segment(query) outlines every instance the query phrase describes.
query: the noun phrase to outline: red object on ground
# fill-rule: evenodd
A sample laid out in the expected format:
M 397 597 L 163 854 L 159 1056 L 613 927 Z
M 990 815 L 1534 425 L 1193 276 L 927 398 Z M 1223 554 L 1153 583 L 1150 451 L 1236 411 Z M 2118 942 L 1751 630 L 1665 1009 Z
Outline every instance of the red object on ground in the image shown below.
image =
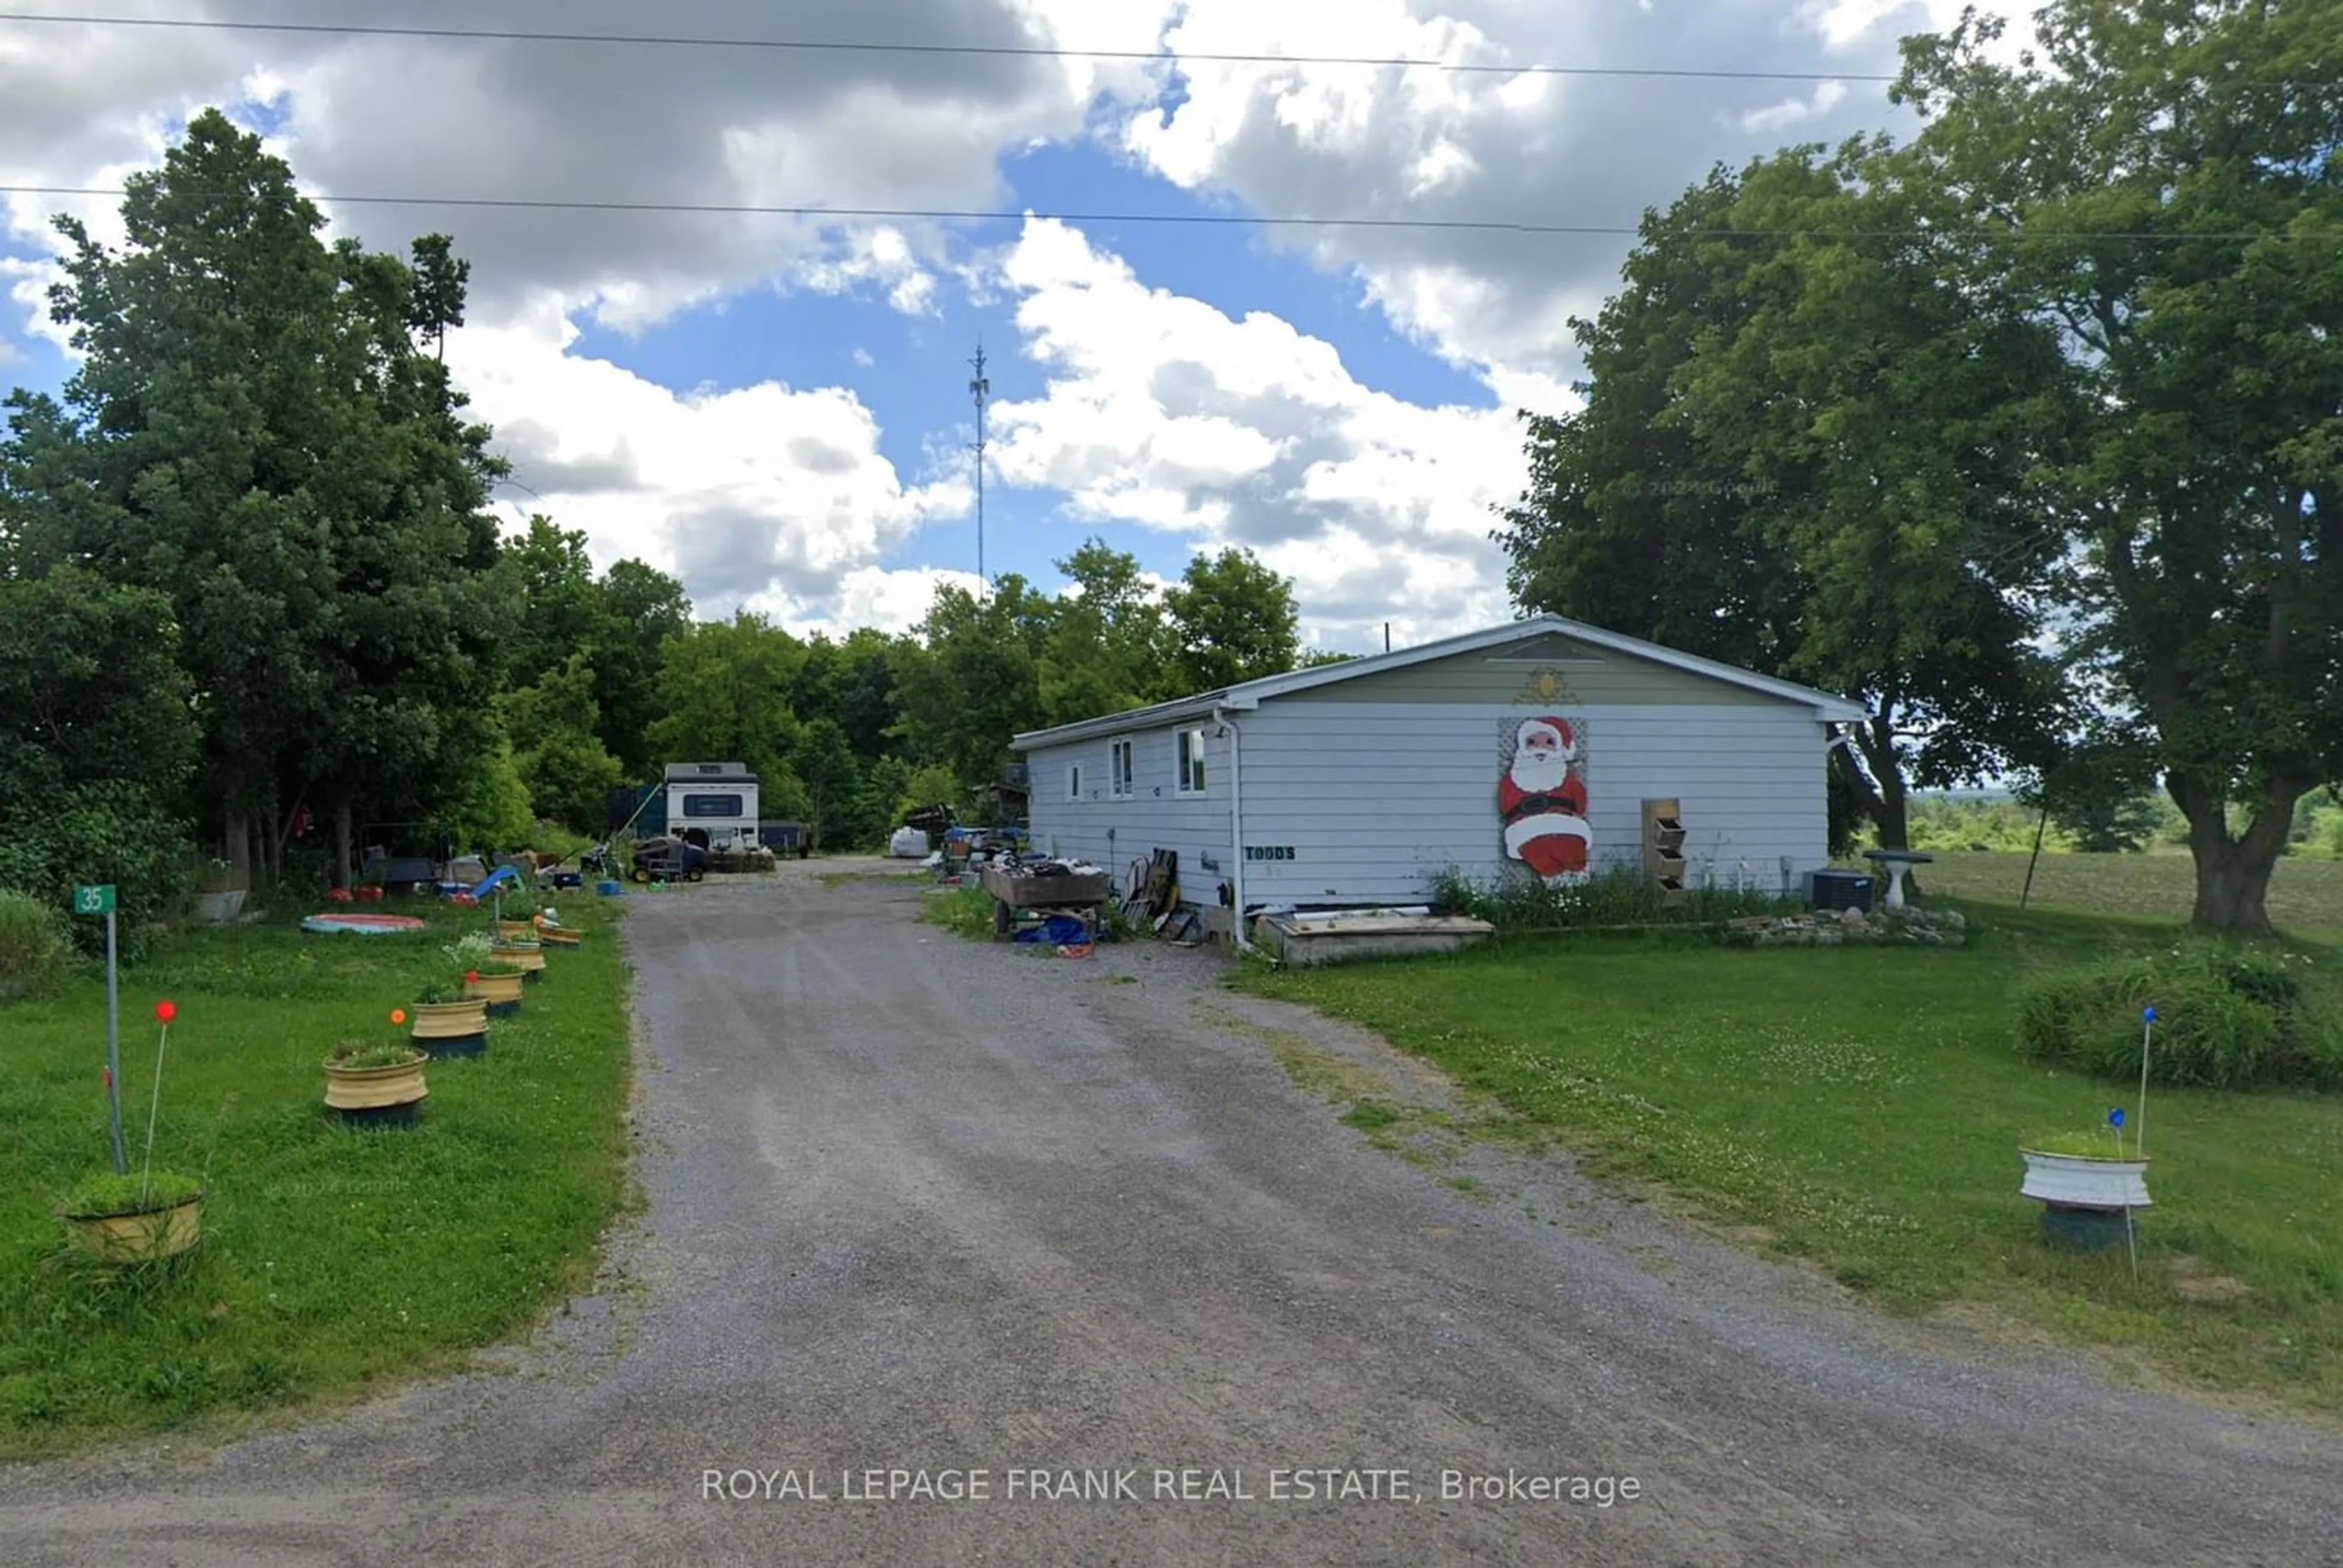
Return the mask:
M 176 1003 L 166 999 L 156 1005 L 155 1013 L 158 1020 L 166 1025 L 176 1018 Z
M 1088 959 L 1092 955 L 1093 945 L 1087 942 L 1062 945 L 1058 949 L 1059 956 L 1067 959 Z
M 378 902 L 384 899 L 384 890 L 379 886 L 369 885 L 357 890 L 357 897 L 361 901 Z
M 347 904 L 354 901 L 352 893 L 347 889 L 330 889 L 327 896 L 330 902 Z

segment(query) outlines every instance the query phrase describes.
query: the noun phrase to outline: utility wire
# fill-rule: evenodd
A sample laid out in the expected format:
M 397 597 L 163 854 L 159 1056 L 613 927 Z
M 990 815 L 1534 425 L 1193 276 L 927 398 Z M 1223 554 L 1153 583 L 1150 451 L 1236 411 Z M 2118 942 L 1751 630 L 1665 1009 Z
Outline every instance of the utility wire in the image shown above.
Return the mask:
M 0 22 L 362 36 L 620 45 L 1041 59 L 1086 59 L 1166 63 L 1334 65 L 1380 69 L 1427 69 L 1462 75 L 1771 81 L 1893 83 L 1896 75 L 1856 73 L 1467 63 L 1424 57 L 1093 49 L 1036 45 L 978 45 L 780 38 L 734 38 L 443 27 L 401 26 L 0 12 Z
M 1639 236 L 1641 226 L 1549 224 L 1497 220 L 1281 216 L 1219 213 L 1051 212 L 1025 209 L 950 209 L 533 198 L 360 196 L 302 193 L 305 200 L 327 205 L 431 206 L 473 209 L 779 216 L 829 220 L 973 222 L 1017 222 L 1031 218 L 1082 226 L 1147 225 L 1496 233 L 1544 236 Z M 2037 240 L 2179 244 L 2216 242 L 2247 244 L 2268 239 L 2337 240 L 2342 234 L 2292 235 L 2275 231 L 2197 232 L 2065 231 L 2026 228 L 2001 232 Z M 1783 226 L 1694 228 L 1669 232 L 1702 238 L 1807 237 L 1856 239 L 1973 239 L 1979 236 L 1962 229 L 1915 230 Z M 120 187 L 0 185 L 0 195 L 122 198 L 129 194 Z

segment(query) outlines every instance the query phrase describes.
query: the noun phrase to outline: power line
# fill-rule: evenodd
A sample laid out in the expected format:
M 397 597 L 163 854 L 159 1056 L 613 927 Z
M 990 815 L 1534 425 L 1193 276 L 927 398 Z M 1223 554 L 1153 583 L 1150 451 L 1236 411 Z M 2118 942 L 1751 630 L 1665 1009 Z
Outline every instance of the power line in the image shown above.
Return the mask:
M 1893 83 L 1896 75 L 1857 73 L 1469 63 L 1411 56 L 1322 55 L 1252 53 L 1087 49 L 1039 45 L 975 45 L 784 38 L 745 38 L 254 21 L 0 12 L 0 21 L 156 28 L 337 35 L 619 45 L 1040 59 L 1087 59 L 1177 64 L 1304 65 L 1385 69 L 1428 69 L 1461 75 L 1775 81 Z
M 1033 218 L 1081 226 L 1147 225 L 1496 233 L 1554 237 L 1635 237 L 1644 233 L 1640 226 L 1544 224 L 1522 221 L 1196 213 L 1106 212 L 837 206 L 537 198 L 364 196 L 302 193 L 308 201 L 331 205 L 431 206 L 468 209 L 778 216 L 828 220 L 970 222 L 1014 222 Z M 2338 234 L 2294 234 L 2277 231 L 2181 232 L 2020 230 L 2004 232 L 2038 240 L 2177 244 L 2337 239 Z M 1974 237 L 1969 231 L 1793 226 L 1770 227 L 1707 227 L 1669 231 L 1700 238 L 1961 239 Z M 0 195 L 121 198 L 129 194 L 122 188 L 0 184 Z

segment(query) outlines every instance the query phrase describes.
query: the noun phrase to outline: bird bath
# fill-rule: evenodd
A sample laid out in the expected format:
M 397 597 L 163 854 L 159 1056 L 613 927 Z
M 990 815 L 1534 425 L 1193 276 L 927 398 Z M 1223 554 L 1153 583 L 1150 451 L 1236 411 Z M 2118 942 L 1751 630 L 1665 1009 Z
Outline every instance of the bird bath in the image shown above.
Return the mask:
M 1884 901 L 1886 911 L 1899 912 L 1906 907 L 1904 885 L 1905 875 L 1911 866 L 1933 862 L 1933 855 L 1909 850 L 1881 849 L 1866 851 L 1864 858 L 1877 865 L 1887 884 Z

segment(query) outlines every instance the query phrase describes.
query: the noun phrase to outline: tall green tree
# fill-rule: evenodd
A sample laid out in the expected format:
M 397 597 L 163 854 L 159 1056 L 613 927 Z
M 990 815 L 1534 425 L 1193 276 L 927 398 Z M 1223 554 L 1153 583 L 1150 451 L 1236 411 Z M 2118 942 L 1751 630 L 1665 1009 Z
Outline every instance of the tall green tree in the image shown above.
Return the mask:
M 2057 0 L 2036 15 L 2043 56 L 2007 65 L 1990 55 L 2000 24 L 1969 13 L 1952 32 L 1908 40 L 1897 96 L 1925 116 L 1912 164 L 1967 214 L 1965 233 L 2008 283 L 2010 310 L 2057 332 L 2078 384 L 2074 429 L 2047 474 L 2064 502 L 2086 628 L 2070 651 L 2094 666 L 2122 700 L 2117 727 L 2155 751 L 2168 794 L 2187 818 L 2197 877 L 2193 922 L 2217 931 L 2267 931 L 2267 884 L 2302 796 L 2343 776 L 2343 7 L 2290 0 Z
M 1047 724 L 1061 724 L 1130 709 L 1172 694 L 1164 689 L 1174 654 L 1163 608 L 1144 578 L 1136 558 L 1092 538 L 1054 566 L 1071 581 L 1072 590 L 1058 598 L 1037 671 L 1038 693 Z
M 296 189 L 290 170 L 215 110 L 197 116 L 158 169 L 129 177 L 123 212 L 129 242 L 118 254 L 97 245 L 70 218 L 57 225 L 73 247 L 51 301 L 85 357 L 59 403 L 16 395 L 7 458 L 26 558 L 79 563 L 116 583 L 151 588 L 170 597 L 203 739 L 196 785 L 234 860 L 248 865 L 255 819 L 283 820 L 306 795 L 346 828 L 361 789 L 405 796 L 422 808 L 452 786 L 485 692 L 477 575 L 493 556 L 494 530 L 483 514 L 487 431 L 462 422 L 463 401 L 412 338 L 413 275 L 400 259 L 321 241 L 322 216 Z
M 831 848 L 870 836 L 863 815 L 862 772 L 840 724 L 826 716 L 805 724 L 795 767 L 804 789 L 812 844 L 818 848 Z
M 1907 190 L 1878 177 L 1885 146 L 1855 142 L 1836 153 L 1797 147 L 1730 176 L 1723 170 L 1646 228 L 1624 292 L 1579 334 L 1594 379 L 1584 415 L 1532 421 L 1533 484 L 1503 532 L 1519 601 L 1862 699 L 1875 717 L 1850 732 L 1856 758 L 1839 760 L 1840 797 L 1872 819 L 1887 847 L 1908 846 L 1907 794 L 2047 760 L 2066 716 L 2056 665 L 2035 645 L 2059 548 L 2048 505 L 2031 486 L 2038 407 L 2057 401 L 2065 374 L 2052 337 L 1978 306 L 1981 287 L 1933 237 L 1944 216 L 1927 186 Z
M 652 752 L 667 761 L 737 760 L 744 762 L 766 782 L 760 793 L 775 801 L 798 744 L 800 726 L 787 697 L 806 658 L 803 644 L 763 617 L 743 611 L 729 622 L 696 624 L 664 644 L 659 686 L 667 709 L 648 732 Z
M 610 791 L 624 780 L 621 766 L 606 749 L 596 729 L 595 673 L 585 654 L 577 652 L 532 684 L 507 693 L 500 705 L 504 725 L 514 750 L 517 769 L 528 789 L 534 814 L 582 832 L 594 832 L 605 824 Z
M 649 779 L 665 760 L 651 744 L 649 732 L 669 707 L 659 681 L 666 647 L 692 625 L 692 607 L 679 581 L 639 560 L 626 558 L 611 564 L 599 579 L 607 619 L 603 638 L 592 648 L 600 731 L 605 745 L 632 779 Z
M 1213 558 L 1199 554 L 1164 597 L 1182 686 L 1194 692 L 1291 671 L 1300 657 L 1299 618 L 1291 581 L 1267 568 L 1248 551 L 1228 548 Z
M 940 585 L 900 672 L 901 715 L 895 727 L 896 737 L 914 764 L 937 764 L 948 768 L 964 789 L 979 789 L 999 782 L 1013 734 L 1042 727 L 1045 721 L 1037 676 L 1049 632 L 1055 622 L 1055 602 L 1015 573 L 1001 576 L 981 600 L 956 584 Z

